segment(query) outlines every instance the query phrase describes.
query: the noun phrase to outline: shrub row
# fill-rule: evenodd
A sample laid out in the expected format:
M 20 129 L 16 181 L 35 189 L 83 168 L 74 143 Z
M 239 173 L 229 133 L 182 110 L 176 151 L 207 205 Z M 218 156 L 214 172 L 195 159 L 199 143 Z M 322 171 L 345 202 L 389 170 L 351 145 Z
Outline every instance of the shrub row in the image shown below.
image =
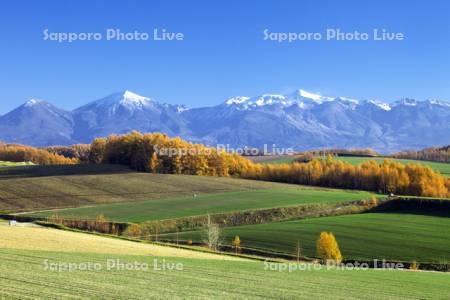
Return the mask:
M 262 224 L 266 223 L 311 217 L 315 217 L 330 216 L 357 213 L 370 210 L 376 205 L 379 201 L 365 200 L 334 204 L 311 204 L 296 206 L 253 210 L 215 214 L 211 215 L 212 221 L 222 227 L 227 227 Z M 149 221 L 140 224 L 141 228 L 141 235 L 186 231 L 195 230 L 203 228 L 207 221 L 208 215 L 187 217 L 157 221 Z

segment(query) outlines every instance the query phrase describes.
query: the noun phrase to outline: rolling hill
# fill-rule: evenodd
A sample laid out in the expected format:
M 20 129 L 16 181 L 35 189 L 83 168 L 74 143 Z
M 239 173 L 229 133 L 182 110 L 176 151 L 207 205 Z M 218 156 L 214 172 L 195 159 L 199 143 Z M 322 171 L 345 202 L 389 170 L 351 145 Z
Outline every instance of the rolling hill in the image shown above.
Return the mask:
M 154 174 L 133 172 L 129 169 L 119 166 L 77 165 L 73 166 L 31 166 L 12 168 L 0 168 L 0 211 L 29 211 L 110 203 L 138 201 L 176 197 L 228 192 L 293 187 L 291 185 L 231 178 L 184 175 Z
M 48 217 L 52 215 L 57 215 L 66 218 L 94 219 L 97 215 L 102 214 L 109 220 L 121 222 L 140 222 L 184 217 L 220 213 L 241 211 L 279 207 L 283 207 L 306 204 L 333 203 L 346 202 L 364 199 L 370 199 L 373 194 L 367 192 L 312 188 L 286 185 L 282 188 L 261 189 L 257 190 L 207 194 L 194 197 L 168 198 L 128 203 L 119 203 L 93 206 L 78 208 L 54 210 L 34 213 L 30 215 L 37 217 Z
M 450 256 L 448 250 L 450 246 L 447 229 L 450 225 L 450 218 L 412 214 L 392 213 L 365 213 L 363 214 L 315 218 L 292 221 L 224 228 L 223 233 L 225 243 L 229 245 L 234 236 L 238 235 L 241 239 L 242 247 L 253 248 L 295 255 L 297 241 L 301 244 L 303 256 L 316 257 L 316 241 L 321 231 L 329 231 L 333 232 L 340 246 L 344 259 L 353 260 L 362 260 L 383 259 L 410 262 L 414 260 L 421 262 L 436 263 L 450 263 Z M 180 239 L 190 239 L 197 241 L 201 239 L 201 232 L 184 232 L 179 235 Z M 174 237 L 169 234 L 167 238 Z
M 219 255 L 133 242 L 80 233 L 68 232 L 46 228 L 8 227 L 4 223 L 0 223 L 0 231 L 3 237 L 0 242 L 0 279 L 0 298 L 41 299 L 90 298 L 105 299 L 136 299 L 159 298 L 163 294 L 169 298 L 224 299 L 240 298 L 255 299 L 286 299 L 320 297 L 325 298 L 332 294 L 335 298 L 346 299 L 361 299 L 361 295 L 370 294 L 371 299 L 447 299 L 450 292 L 448 281 L 448 274 L 432 272 L 413 272 L 397 270 L 346 270 L 326 269 L 316 270 L 312 267 L 303 271 L 298 270 L 290 272 L 270 268 L 282 266 L 273 262 L 268 269 L 268 264 L 261 261 L 245 261 Z M 147 265 L 147 269 L 108 267 L 108 260 L 135 266 Z M 161 268 L 162 263 L 182 265 L 181 270 L 162 270 L 154 269 L 155 262 Z M 72 271 L 64 271 L 70 262 Z M 90 264 L 96 268 L 82 267 Z M 23 243 L 26 239 L 31 239 L 29 243 Z

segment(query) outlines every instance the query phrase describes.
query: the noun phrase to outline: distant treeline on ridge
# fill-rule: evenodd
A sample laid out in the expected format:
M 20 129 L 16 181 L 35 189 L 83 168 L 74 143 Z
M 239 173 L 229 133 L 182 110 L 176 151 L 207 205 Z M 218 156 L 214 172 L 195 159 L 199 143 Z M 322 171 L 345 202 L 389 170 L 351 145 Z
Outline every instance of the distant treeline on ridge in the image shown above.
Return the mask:
M 112 135 L 106 138 L 96 138 L 91 145 L 75 145 L 71 147 L 50 147 L 42 149 L 19 145 L 0 145 L 0 160 L 11 161 L 30 161 L 37 164 L 70 164 L 79 163 L 102 164 L 119 164 L 126 165 L 135 170 L 144 172 L 216 176 L 232 176 L 256 180 L 262 180 L 328 187 L 367 190 L 385 194 L 392 193 L 404 195 L 442 197 L 450 197 L 450 179 L 422 164 L 409 163 L 405 165 L 388 159 L 380 163 L 372 160 L 355 166 L 343 161 L 334 159 L 329 154 L 327 158 L 313 158 L 304 162 L 299 161 L 289 164 L 260 164 L 254 163 L 239 155 L 212 148 L 199 144 L 193 144 L 178 138 L 171 138 L 164 134 L 158 133 L 142 134 L 138 132 L 134 132 L 124 135 Z M 376 154 L 368 150 L 363 154 L 370 155 Z

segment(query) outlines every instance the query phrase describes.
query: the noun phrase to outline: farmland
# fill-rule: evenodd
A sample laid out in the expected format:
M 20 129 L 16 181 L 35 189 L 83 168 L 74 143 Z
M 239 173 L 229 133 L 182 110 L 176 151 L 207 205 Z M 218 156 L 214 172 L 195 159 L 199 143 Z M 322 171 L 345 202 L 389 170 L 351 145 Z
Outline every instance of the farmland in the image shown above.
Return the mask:
M 0 161 L 0 168 L 4 167 L 8 167 L 23 166 L 32 165 L 32 163 L 24 162 L 12 162 L 4 161 Z
M 291 187 L 290 185 L 231 178 L 183 175 L 155 174 L 133 172 L 129 169 L 119 166 L 74 165 L 60 167 L 50 166 L 30 166 L 10 169 L 2 173 L 0 168 L 0 211 L 26 211 L 99 204 L 138 201 L 176 197 L 228 192 Z
M 277 207 L 282 207 L 305 204 L 320 203 L 330 203 L 345 202 L 364 199 L 370 199 L 373 194 L 366 192 L 311 188 L 285 185 L 283 189 L 279 188 L 247 191 L 232 192 L 203 195 L 195 197 L 179 197 L 129 203 L 120 203 L 78 208 L 41 212 L 33 214 L 33 216 L 49 216 L 55 214 L 65 217 L 76 217 L 84 219 L 94 219 L 98 214 L 102 214 L 109 220 L 128 222 L 140 222 L 144 221 L 176 218 L 189 216 L 202 215 L 209 213 L 218 213 Z
M 0 258 L 3 262 L 0 266 L 1 277 L 0 294 L 4 297 L 43 299 L 58 298 L 97 298 L 144 299 L 165 297 L 171 299 L 193 298 L 200 299 L 236 299 L 244 297 L 248 299 L 283 299 L 306 298 L 327 298 L 332 294 L 334 299 L 359 299 L 363 298 L 380 299 L 448 299 L 450 291 L 448 274 L 404 271 L 343 270 L 320 270 L 284 272 L 265 270 L 263 262 L 247 262 L 191 259 L 185 258 L 163 258 L 171 263 L 182 263 L 183 270 L 159 271 L 152 268 L 155 257 L 130 255 L 34 251 L 0 249 Z M 47 258 L 49 263 L 68 262 L 74 264 L 80 264 L 88 262 L 97 263 L 103 267 L 99 270 L 77 270 L 69 272 L 58 272 L 46 270 L 43 263 Z M 118 259 L 122 262 L 151 265 L 148 270 L 107 270 L 106 259 Z
M 432 272 L 357 270 L 317 270 L 286 272 L 266 270 L 264 262 L 211 251 L 198 246 L 169 247 L 159 243 L 139 242 L 95 234 L 46 228 L 34 225 L 11 227 L 0 221 L 0 273 L 0 298 L 109 298 L 134 299 L 166 297 L 170 298 L 223 299 L 237 298 L 260 299 L 328 298 L 331 294 L 334 299 L 357 299 L 370 297 L 376 299 L 447 299 L 450 295 L 448 274 Z M 104 165 L 79 165 L 75 166 L 21 166 L 0 168 L 0 210 L 23 211 L 37 211 L 32 216 L 47 216 L 56 214 L 60 216 L 93 219 L 100 213 L 114 221 L 141 222 L 217 213 L 231 212 L 314 204 L 333 204 L 371 198 L 373 193 L 218 177 L 139 173 L 122 166 Z M 368 213 L 329 217 L 321 217 L 256 225 L 221 228 L 224 244 L 230 244 L 233 236 L 240 235 L 242 247 L 294 255 L 297 242 L 301 244 L 303 257 L 316 257 L 316 238 L 321 231 L 331 231 L 335 234 L 345 259 L 370 260 L 375 258 L 399 261 L 442 264 L 450 261 L 448 254 L 450 243 L 448 238 L 449 218 L 397 213 Z M 100 270 L 57 272 L 46 270 L 43 263 L 47 261 L 57 263 L 98 263 L 105 267 Z M 119 259 L 123 262 L 150 264 L 150 270 L 106 270 L 107 259 Z M 153 259 L 182 264 L 184 270 L 152 270 Z M 203 231 L 179 232 L 178 239 L 203 242 Z M 173 240 L 175 235 L 159 233 L 159 240 Z
M 197 252 L 152 244 L 141 243 L 89 234 L 47 228 L 25 223 L 26 226 L 7 226 L 5 222 L 0 222 L 0 235 L 2 238 L 0 241 L 0 249 L 15 249 L 39 251 L 69 252 L 86 253 L 98 253 L 159 256 L 172 257 L 181 257 L 205 259 L 217 259 L 238 260 L 238 258 L 224 256 L 201 252 Z
M 239 298 L 256 299 L 285 299 L 318 297 L 327 298 L 330 294 L 336 299 L 359 299 L 367 297 L 374 299 L 448 299 L 450 292 L 448 283 L 449 275 L 444 273 L 382 270 L 342 270 L 330 269 L 295 271 L 268 270 L 264 262 L 244 260 L 226 256 L 129 241 L 89 234 L 31 226 L 17 227 L 8 227 L 5 222 L 0 222 L 0 258 L 2 262 L 0 266 L 0 297 L 5 298 L 35 299 L 66 298 L 114 298 L 131 299 L 158 298 L 162 295 L 172 298 L 223 299 Z M 99 269 L 63 271 L 58 271 L 47 269 L 50 264 L 69 264 L 80 266 L 89 263 L 99 265 Z M 148 269 L 138 269 L 108 268 L 108 259 L 136 265 L 148 264 Z M 171 264 L 182 264 L 182 270 L 153 270 L 155 262 L 160 266 L 163 260 Z
M 17 227 L 8 227 L 5 222 L 0 222 L 0 258 L 2 262 L 0 266 L 0 298 L 36 299 L 65 298 L 115 298 L 129 299 L 158 298 L 163 294 L 171 298 L 223 299 L 240 298 L 244 295 L 248 299 L 283 299 L 321 297 L 325 298 L 331 294 L 338 299 L 358 299 L 369 296 L 374 299 L 404 299 L 408 298 L 435 299 L 447 299 L 450 292 L 447 273 L 401 271 L 347 270 L 325 269 L 287 272 L 267 269 L 265 263 L 206 253 L 104 237 L 96 235 L 31 226 Z M 79 266 L 88 263 L 100 265 L 100 269 L 61 271 L 46 269 L 50 264 L 75 264 Z M 108 268 L 107 260 L 118 260 L 122 263 L 139 264 L 148 264 L 148 269 L 132 269 Z M 155 261 L 160 267 L 163 260 L 171 264 L 182 264 L 182 270 L 153 270 Z M 377 289 L 381 284 L 384 289 Z
M 247 226 L 224 228 L 223 232 L 225 243 L 229 244 L 235 235 L 240 236 L 243 247 L 255 248 L 290 254 L 294 254 L 297 241 L 301 243 L 303 254 L 309 257 L 315 257 L 315 243 L 321 231 L 332 231 L 338 240 L 343 256 L 347 259 L 371 260 L 375 258 L 402 261 L 415 261 L 442 263 L 450 263 L 448 231 L 450 224 L 450 219 L 445 217 L 387 213 L 363 214 L 316 218 Z M 201 232 L 180 233 L 180 238 L 198 240 L 200 239 Z

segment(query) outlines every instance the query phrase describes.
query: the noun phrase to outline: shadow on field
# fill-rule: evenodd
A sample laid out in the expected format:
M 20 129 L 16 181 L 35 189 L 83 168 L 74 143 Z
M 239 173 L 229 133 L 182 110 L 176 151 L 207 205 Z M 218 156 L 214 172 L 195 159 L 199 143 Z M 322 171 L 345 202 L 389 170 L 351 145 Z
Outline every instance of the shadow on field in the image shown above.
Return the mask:
M 103 165 L 87 164 L 78 164 L 76 165 L 51 165 L 43 166 L 37 165 L 0 168 L 0 180 L 5 179 L 17 178 L 36 177 L 58 176 L 73 175 L 86 175 L 107 174 L 128 173 L 135 172 L 128 167 L 121 165 L 117 165 L 107 164 Z
M 445 217 L 450 217 L 450 199 L 443 199 L 421 198 L 402 198 L 404 197 L 394 199 L 381 203 L 377 206 L 365 212 L 368 213 L 399 213 L 412 214 L 425 215 Z

